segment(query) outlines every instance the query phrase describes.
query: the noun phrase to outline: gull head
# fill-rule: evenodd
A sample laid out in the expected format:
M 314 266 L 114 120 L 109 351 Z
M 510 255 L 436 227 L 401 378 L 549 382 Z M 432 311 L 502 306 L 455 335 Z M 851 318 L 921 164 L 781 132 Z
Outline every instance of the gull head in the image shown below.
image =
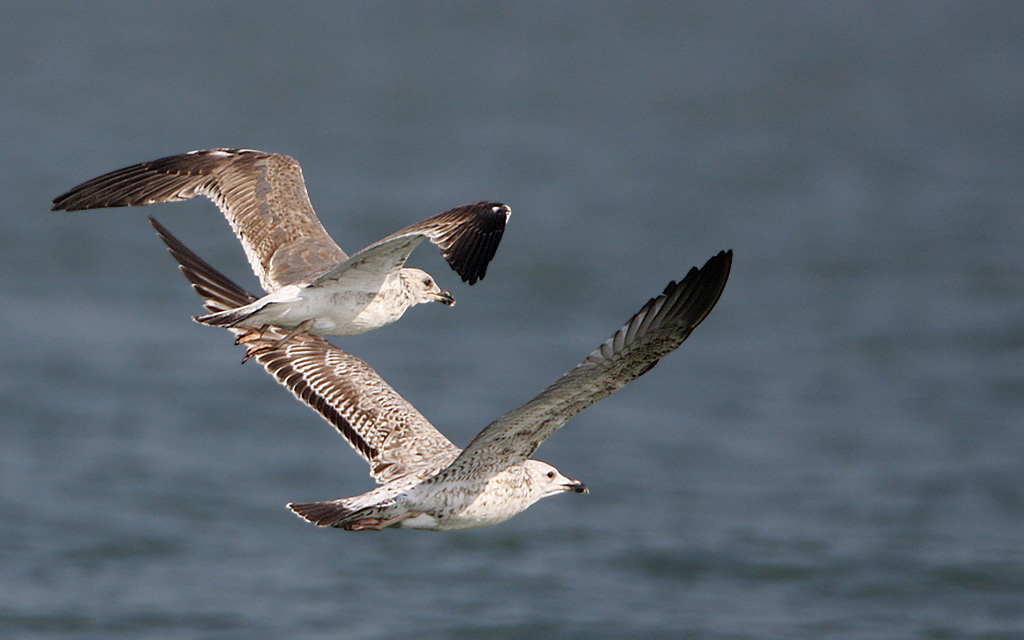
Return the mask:
M 567 478 L 551 465 L 537 460 L 526 460 L 526 466 L 531 486 L 539 499 L 567 492 L 584 493 L 590 492 L 581 480 Z
M 404 285 L 415 304 L 431 302 L 440 302 L 448 306 L 455 305 L 455 299 L 448 291 L 441 289 L 431 275 L 419 269 L 411 268 L 403 268 L 400 273 Z

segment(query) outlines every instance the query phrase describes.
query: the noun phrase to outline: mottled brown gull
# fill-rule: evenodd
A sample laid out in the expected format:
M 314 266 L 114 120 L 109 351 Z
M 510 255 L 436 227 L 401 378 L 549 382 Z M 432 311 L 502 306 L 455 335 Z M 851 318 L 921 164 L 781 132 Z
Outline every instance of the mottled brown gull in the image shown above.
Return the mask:
M 410 254 L 424 239 L 436 244 L 451 267 L 470 285 L 483 278 L 501 240 L 511 210 L 501 203 L 483 202 L 461 206 L 419 222 L 375 242 L 349 258 L 329 236 L 316 215 L 309 200 L 299 164 L 289 156 L 251 150 L 217 149 L 186 153 L 126 167 L 84 182 L 54 200 L 52 209 L 70 211 L 179 201 L 202 195 L 214 201 L 230 223 L 267 295 L 237 307 L 196 317 L 199 323 L 253 329 L 271 326 L 318 335 L 352 335 L 370 331 L 398 320 L 410 306 L 433 301 L 454 305 L 454 298 L 422 270 L 403 267 Z
M 711 258 L 701 269 L 692 268 L 680 283 L 670 282 L 662 294 L 648 301 L 623 327 L 575 367 L 527 403 L 489 424 L 461 451 L 368 365 L 319 337 L 301 333 L 282 341 L 274 328 L 249 343 L 247 348 L 272 376 L 335 427 L 370 465 L 370 474 L 381 486 L 357 496 L 318 502 L 288 504 L 289 509 L 313 524 L 353 530 L 378 530 L 389 527 L 437 530 L 462 529 L 496 524 L 518 514 L 542 498 L 570 491 L 587 492 L 582 482 L 566 477 L 551 465 L 530 458 L 541 443 L 571 417 L 650 370 L 663 357 L 678 347 L 712 310 L 724 289 L 731 267 L 732 251 L 724 251 Z M 200 259 L 158 223 L 153 224 L 210 312 L 250 302 L 253 297 Z

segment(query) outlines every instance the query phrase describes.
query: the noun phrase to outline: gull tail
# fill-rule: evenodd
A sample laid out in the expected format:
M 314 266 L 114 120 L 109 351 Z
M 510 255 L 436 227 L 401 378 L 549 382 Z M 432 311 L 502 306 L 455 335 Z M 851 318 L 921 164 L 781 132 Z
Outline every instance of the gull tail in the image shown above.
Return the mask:
M 238 326 L 253 315 L 265 307 L 265 303 L 256 304 L 255 302 L 235 308 L 223 310 L 198 316 L 193 316 L 193 320 L 200 323 L 213 326 L 232 327 Z
M 342 504 L 345 500 L 333 500 L 310 503 L 288 503 L 287 507 L 297 515 L 305 520 L 318 526 L 324 526 L 343 527 L 353 519 L 360 510 L 349 509 Z

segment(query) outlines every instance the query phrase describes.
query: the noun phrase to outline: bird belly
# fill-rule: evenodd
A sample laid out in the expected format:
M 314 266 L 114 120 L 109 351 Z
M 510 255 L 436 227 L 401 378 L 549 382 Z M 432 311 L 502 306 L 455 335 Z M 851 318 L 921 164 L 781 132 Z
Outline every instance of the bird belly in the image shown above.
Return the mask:
M 458 513 L 446 513 L 435 515 L 424 512 L 420 512 L 415 515 L 403 519 L 395 524 L 395 528 L 427 530 L 439 531 L 469 529 L 490 526 L 506 520 L 514 514 L 503 515 L 497 517 L 492 513 L 480 518 L 480 514 Z
M 247 320 L 247 325 L 258 326 L 268 324 L 287 329 L 292 329 L 311 319 L 313 323 L 306 328 L 307 333 L 319 335 L 345 336 L 363 333 L 397 320 L 401 313 L 392 317 L 379 311 L 378 296 L 373 292 L 346 290 L 332 290 L 316 287 L 307 287 L 291 299 L 269 303 Z
M 351 324 L 361 329 L 360 333 L 381 327 L 392 323 L 400 319 L 406 310 L 406 306 L 394 306 L 386 304 L 379 294 L 375 296 L 352 317 Z
M 424 514 L 401 521 L 402 527 L 438 530 L 452 530 L 485 527 L 500 523 L 520 513 L 537 500 L 497 480 L 499 476 L 481 484 L 473 482 L 453 483 L 438 491 L 436 486 L 422 485 L 409 492 L 408 498 L 403 507 L 410 511 Z M 426 491 L 421 495 L 417 489 Z

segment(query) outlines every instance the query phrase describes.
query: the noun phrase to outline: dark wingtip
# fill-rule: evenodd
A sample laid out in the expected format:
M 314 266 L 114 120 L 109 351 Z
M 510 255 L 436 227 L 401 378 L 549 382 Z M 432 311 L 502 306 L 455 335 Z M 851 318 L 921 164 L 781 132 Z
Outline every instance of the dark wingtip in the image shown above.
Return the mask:
M 151 224 L 162 242 L 166 245 L 168 251 L 178 264 L 181 271 L 191 283 L 193 288 L 206 302 L 207 309 L 216 314 L 218 307 L 233 309 L 258 299 L 215 269 L 188 248 L 152 216 L 148 216 Z M 200 319 L 196 321 L 209 324 Z M 208 306 L 214 302 L 216 306 Z
M 51 207 L 50 211 L 73 211 L 81 209 L 80 205 L 76 207 L 73 201 L 75 191 L 74 189 L 58 196 L 51 201 Z
M 503 203 L 483 201 L 451 210 L 449 214 L 464 215 L 469 214 L 473 215 L 472 220 L 467 222 L 464 228 L 459 230 L 443 255 L 453 270 L 460 276 L 463 282 L 473 285 L 485 277 L 488 265 L 493 259 L 503 236 L 506 224 L 511 212 L 510 208 Z

